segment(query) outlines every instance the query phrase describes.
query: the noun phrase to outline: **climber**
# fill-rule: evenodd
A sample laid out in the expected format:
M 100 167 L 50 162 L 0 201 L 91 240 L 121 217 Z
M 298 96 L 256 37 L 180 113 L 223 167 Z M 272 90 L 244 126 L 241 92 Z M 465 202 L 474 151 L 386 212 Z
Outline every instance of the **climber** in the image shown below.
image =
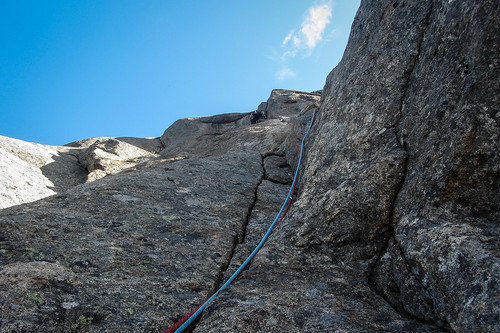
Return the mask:
M 264 111 L 260 111 L 256 110 L 258 111 L 253 111 L 250 116 L 250 120 L 251 124 L 255 124 L 255 123 L 263 121 L 265 118 L 266 120 L 266 116 Z

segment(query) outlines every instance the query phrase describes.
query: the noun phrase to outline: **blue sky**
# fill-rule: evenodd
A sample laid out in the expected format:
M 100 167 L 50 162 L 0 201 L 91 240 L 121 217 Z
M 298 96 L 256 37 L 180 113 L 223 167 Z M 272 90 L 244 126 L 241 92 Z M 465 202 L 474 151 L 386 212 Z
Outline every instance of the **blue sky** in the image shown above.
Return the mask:
M 86 138 L 101 136 L 122 136 L 151 137 L 160 136 L 167 127 L 179 118 L 211 115 L 230 112 L 250 112 L 267 99 L 272 89 L 279 88 L 311 91 L 322 89 L 327 75 L 341 59 L 359 1 L 255 0 L 251 1 L 219 0 L 153 1 L 107 0 L 103 1 L 49 0 L 1 0 L 0 5 L 0 135 L 46 144 L 59 145 Z

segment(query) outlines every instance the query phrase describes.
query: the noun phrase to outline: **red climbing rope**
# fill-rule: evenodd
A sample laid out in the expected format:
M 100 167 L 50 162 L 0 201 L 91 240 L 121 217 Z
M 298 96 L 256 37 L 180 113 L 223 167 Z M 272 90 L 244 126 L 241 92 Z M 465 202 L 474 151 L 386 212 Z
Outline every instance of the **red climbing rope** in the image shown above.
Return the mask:
M 281 222 L 284 218 L 291 204 L 293 195 L 294 194 L 297 182 L 299 170 L 303 156 L 304 142 L 314 122 L 316 114 L 316 109 L 313 113 L 312 119 L 308 129 L 305 134 L 302 140 L 300 150 L 299 158 L 292 184 L 282 207 L 268 229 L 265 235 L 257 246 L 238 269 L 212 296 L 190 313 L 166 330 L 164 333 L 182 332 L 186 328 L 201 314 L 208 304 L 238 276 L 257 253 L 264 244 L 271 233 Z
M 165 331 L 163 332 L 166 333 L 173 333 L 189 319 L 198 309 L 204 305 L 206 301 L 201 304 L 195 309 L 172 326 Z
M 280 218 L 275 225 L 274 228 L 277 228 L 281 222 L 284 218 L 288 211 L 290 207 L 292 202 L 293 196 L 295 189 L 295 183 L 294 186 L 292 190 L 292 195 L 290 197 L 286 207 L 282 214 Z

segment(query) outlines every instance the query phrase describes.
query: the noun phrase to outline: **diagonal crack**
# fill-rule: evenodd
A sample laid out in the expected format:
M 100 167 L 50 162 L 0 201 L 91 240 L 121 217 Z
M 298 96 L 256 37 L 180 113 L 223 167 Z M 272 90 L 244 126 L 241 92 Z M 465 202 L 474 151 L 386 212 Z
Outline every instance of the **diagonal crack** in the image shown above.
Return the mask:
M 389 250 L 391 239 L 398 248 L 405 263 L 408 267 L 408 271 L 426 292 L 429 292 L 416 275 L 411 271 L 411 267 L 395 237 L 395 229 L 397 222 L 397 217 L 396 206 L 400 195 L 404 187 L 409 170 L 409 162 L 411 157 L 406 143 L 400 134 L 399 125 L 403 114 L 405 102 L 409 94 L 410 82 L 420 58 L 423 41 L 430 23 L 434 7 L 434 2 L 432 2 L 426 15 L 419 39 L 417 43 L 416 54 L 409 66 L 405 76 L 405 80 L 402 86 L 402 93 L 399 110 L 396 116 L 395 123 L 391 126 L 394 130 L 397 139 L 405 153 L 405 157 L 403 163 L 403 172 L 400 179 L 400 183 L 394 193 L 390 210 L 387 239 L 377 258 L 373 264 L 369 276 L 369 284 L 371 289 L 380 296 L 397 312 L 403 316 L 425 324 L 432 325 L 441 329 L 449 329 L 448 323 L 443 323 L 443 326 L 425 319 L 417 317 L 396 304 L 377 285 L 377 279 L 382 278 L 377 275 L 378 266 L 383 258 Z M 390 270 L 391 278 L 394 278 L 392 269 Z M 398 295 L 399 289 L 396 284 Z
M 426 31 L 430 23 L 430 18 L 433 11 L 434 3 L 431 4 L 424 20 L 424 25 L 418 40 L 416 50 L 416 54 L 409 66 L 405 76 L 402 88 L 402 94 L 400 102 L 399 110 L 396 115 L 395 123 L 390 127 L 395 129 L 394 130 L 397 139 L 405 153 L 404 165 L 403 166 L 404 171 L 401 176 L 400 183 L 394 193 L 390 210 L 388 230 L 388 236 L 385 244 L 380 252 L 376 261 L 372 267 L 370 277 L 372 277 L 374 273 L 374 268 L 386 252 L 389 244 L 390 239 L 394 236 L 394 229 L 396 222 L 395 212 L 397 200 L 403 188 L 406 178 L 409 173 L 408 167 L 410 156 L 405 142 L 399 133 L 399 127 L 405 102 L 407 98 L 411 79 L 421 54 L 421 49 Z
M 226 273 L 231 263 L 236 252 L 236 249 L 238 245 L 243 243 L 245 239 L 246 234 L 246 230 L 248 226 L 252 213 L 257 203 L 258 191 L 260 186 L 265 178 L 264 159 L 261 155 L 261 170 L 262 170 L 254 188 L 253 196 L 251 200 L 246 213 L 245 218 L 242 224 L 241 229 L 233 238 L 232 245 L 228 251 L 227 258 L 221 266 L 219 271 L 217 272 L 216 277 L 209 295 L 213 295 L 222 285 L 225 281 Z M 199 316 L 190 326 L 186 332 L 193 332 L 198 324 L 201 320 L 203 316 Z
M 272 180 L 273 176 L 268 173 L 265 162 L 266 158 L 279 156 L 281 155 L 269 154 L 270 155 L 261 156 L 261 164 L 262 172 L 254 188 L 254 192 L 253 197 L 248 207 L 244 222 L 241 231 L 234 237 L 233 242 L 226 261 L 218 273 L 216 281 L 213 286 L 213 292 L 216 292 L 228 277 L 230 276 L 228 271 L 237 268 L 241 263 L 240 261 L 248 255 L 256 244 L 248 244 L 254 241 L 253 236 L 248 235 L 251 222 L 252 224 L 253 235 L 255 236 L 255 227 L 259 228 L 258 225 L 264 226 L 264 229 L 267 230 L 266 220 L 268 219 L 261 216 L 263 207 L 261 206 L 257 208 L 259 201 L 259 192 L 262 191 L 268 195 L 269 195 L 269 188 L 261 189 L 263 182 L 268 181 L 268 187 L 270 183 L 277 184 L 274 186 L 285 186 L 286 189 L 288 184 L 277 183 Z M 275 203 L 266 201 L 265 206 L 270 210 L 268 211 L 273 217 L 275 213 L 274 208 L 280 209 L 278 207 L 274 207 Z M 278 194 L 279 198 L 281 199 L 281 194 Z M 251 221 L 257 217 L 257 219 L 253 222 Z M 278 205 L 282 205 L 280 201 Z M 248 240 L 248 237 L 253 238 Z M 285 195 L 286 191 L 282 194 Z
M 217 273 L 217 277 L 212 288 L 211 294 L 215 293 L 220 287 L 223 284 L 226 271 L 227 271 L 235 254 L 237 246 L 243 243 L 247 232 L 247 228 L 253 211 L 257 203 L 258 193 L 259 188 L 265 178 L 264 159 L 261 155 L 261 165 L 262 171 L 258 180 L 254 188 L 253 196 L 246 213 L 245 218 L 240 231 L 234 236 L 231 248 L 229 249 L 229 253 L 226 260 L 221 267 L 220 271 Z

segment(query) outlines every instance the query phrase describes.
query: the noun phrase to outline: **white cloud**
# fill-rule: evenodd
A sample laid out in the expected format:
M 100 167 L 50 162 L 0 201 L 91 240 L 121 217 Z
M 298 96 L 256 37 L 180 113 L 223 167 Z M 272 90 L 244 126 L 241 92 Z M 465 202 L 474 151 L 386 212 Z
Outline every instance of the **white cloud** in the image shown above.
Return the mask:
M 290 32 L 285 38 L 282 43 L 282 46 L 284 46 L 289 42 L 292 37 L 294 33 L 294 30 L 291 30 Z
M 296 77 L 296 73 L 291 70 L 290 68 L 286 67 L 282 67 L 276 74 L 276 78 L 278 81 L 282 81 Z
M 309 53 L 316 47 L 317 43 L 323 39 L 323 35 L 327 26 L 330 22 L 332 14 L 332 1 L 329 1 L 320 5 L 309 7 L 308 13 L 304 19 L 298 32 L 292 29 L 282 42 L 282 47 L 286 46 L 291 39 L 293 42 L 293 47 L 297 49 L 294 51 L 306 51 Z
M 326 27 L 330 21 L 332 14 L 332 8 L 331 3 L 327 3 L 316 7 L 311 7 L 309 10 L 309 14 L 303 23 L 301 29 L 301 33 L 306 39 L 306 43 L 307 47 L 311 49 L 316 46 L 317 42 L 321 40 Z
M 293 45 L 298 48 L 299 48 L 302 42 L 301 38 L 297 36 L 293 36 Z
M 295 58 L 298 54 L 302 54 L 305 56 L 310 56 L 315 48 L 322 39 L 327 26 L 330 22 L 332 15 L 332 8 L 333 0 L 328 1 L 323 3 L 309 8 L 305 17 L 299 29 L 293 29 L 286 35 L 281 44 L 282 50 L 281 56 L 277 58 L 280 64 L 280 69 L 276 74 L 277 79 L 280 81 L 295 77 L 297 75 L 289 68 L 288 63 L 290 59 Z

